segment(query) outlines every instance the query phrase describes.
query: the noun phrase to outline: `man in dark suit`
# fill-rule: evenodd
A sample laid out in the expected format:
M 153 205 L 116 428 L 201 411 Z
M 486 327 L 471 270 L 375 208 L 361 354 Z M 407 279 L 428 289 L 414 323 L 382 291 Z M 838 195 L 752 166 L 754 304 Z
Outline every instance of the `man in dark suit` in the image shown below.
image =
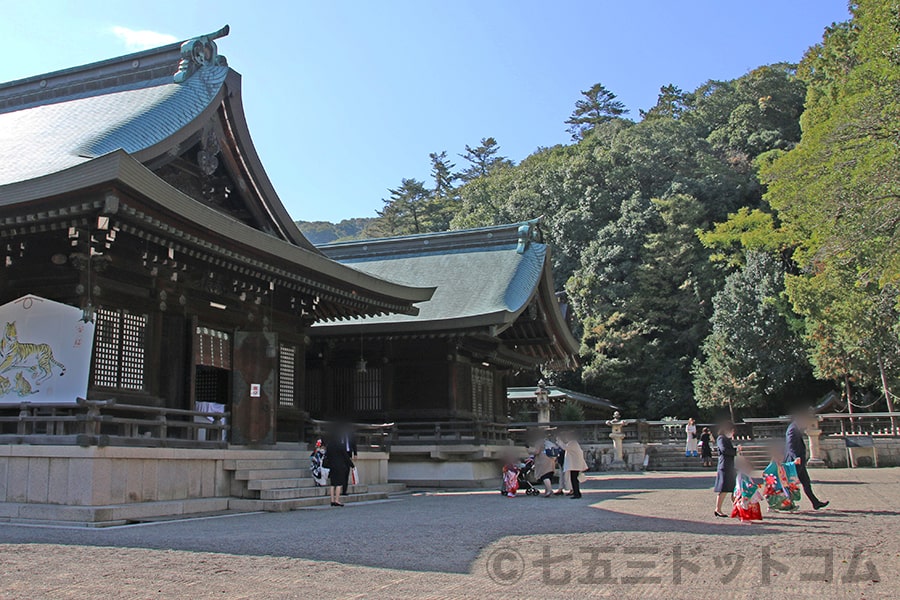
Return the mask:
M 795 462 L 798 476 L 805 494 L 812 504 L 814 509 L 818 510 L 827 506 L 830 502 L 818 500 L 812 489 L 811 480 L 807 468 L 807 451 L 804 439 L 805 430 L 810 424 L 810 420 L 816 417 L 808 412 L 797 412 L 786 432 L 786 441 L 785 462 Z
M 349 462 L 351 469 L 355 466 L 352 459 L 357 458 L 358 452 L 356 437 L 350 424 L 345 423 L 338 426 L 337 438 L 339 442 L 342 454 L 346 452 L 347 461 Z M 347 494 L 347 485 L 343 485 L 342 494 Z

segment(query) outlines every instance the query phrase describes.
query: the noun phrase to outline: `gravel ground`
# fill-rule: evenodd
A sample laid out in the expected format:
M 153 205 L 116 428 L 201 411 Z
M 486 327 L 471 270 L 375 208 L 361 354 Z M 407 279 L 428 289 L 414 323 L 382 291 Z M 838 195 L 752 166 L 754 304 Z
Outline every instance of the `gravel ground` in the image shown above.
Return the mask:
M 782 596 L 828 598 L 894 598 L 900 591 L 900 551 L 896 499 L 900 497 L 900 469 L 814 470 L 818 494 L 833 501 L 828 509 L 814 513 L 803 500 L 803 510 L 793 514 L 766 514 L 764 522 L 747 525 L 712 517 L 711 476 L 701 473 L 656 473 L 591 476 L 582 499 L 521 497 L 506 499 L 496 492 L 418 492 L 389 501 L 328 509 L 176 521 L 98 530 L 0 524 L 0 598 L 378 598 L 411 597 L 455 598 L 564 597 L 667 598 Z

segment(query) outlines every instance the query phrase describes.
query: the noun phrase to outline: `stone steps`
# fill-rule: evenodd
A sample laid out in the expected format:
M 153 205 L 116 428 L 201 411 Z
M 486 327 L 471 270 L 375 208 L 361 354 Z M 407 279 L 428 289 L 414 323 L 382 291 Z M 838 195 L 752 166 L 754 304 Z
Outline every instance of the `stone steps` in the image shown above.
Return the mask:
M 301 469 L 309 467 L 309 458 L 285 457 L 278 457 L 251 459 L 232 459 L 223 461 L 225 470 L 254 470 L 277 469 L 290 468 Z
M 330 488 L 326 487 L 297 487 L 293 488 L 286 488 L 263 490 L 260 491 L 259 498 L 263 500 L 281 500 L 327 496 Z M 350 485 L 348 489 L 347 495 L 365 494 L 368 493 L 368 487 L 363 485 Z
M 279 452 L 268 458 L 251 458 L 226 461 L 225 468 L 234 472 L 235 482 L 241 484 L 233 494 L 241 496 L 229 499 L 229 508 L 233 510 L 278 512 L 304 508 L 309 508 L 330 505 L 329 488 L 316 486 L 315 481 L 310 477 L 309 464 L 305 458 L 298 458 L 297 453 Z M 376 484 L 372 485 L 353 485 L 348 487 L 348 493 L 342 497 L 348 502 L 383 500 L 390 494 L 404 492 L 404 484 Z
M 715 471 L 716 455 L 714 451 L 713 466 L 708 468 L 702 466 L 700 457 L 688 457 L 684 455 L 683 446 L 676 446 L 661 446 L 651 447 L 648 470 L 663 471 Z M 744 445 L 742 454 L 751 464 L 755 470 L 761 470 L 770 463 L 770 449 L 764 446 L 752 446 Z
M 315 482 L 312 478 L 275 478 L 273 479 L 259 479 L 249 480 L 247 483 L 247 489 L 257 491 L 299 487 L 308 487 L 313 486 Z
M 307 468 L 280 468 L 258 469 L 238 469 L 234 471 L 234 478 L 241 481 L 246 481 L 266 479 L 300 479 L 309 477 L 311 471 Z
M 296 498 L 276 500 L 233 498 L 229 500 L 229 509 L 244 511 L 286 512 L 292 510 L 317 507 L 330 505 L 330 496 L 325 495 L 307 498 Z M 389 498 L 388 492 L 370 492 L 368 493 L 342 496 L 342 502 L 346 504 L 368 501 L 384 500 Z

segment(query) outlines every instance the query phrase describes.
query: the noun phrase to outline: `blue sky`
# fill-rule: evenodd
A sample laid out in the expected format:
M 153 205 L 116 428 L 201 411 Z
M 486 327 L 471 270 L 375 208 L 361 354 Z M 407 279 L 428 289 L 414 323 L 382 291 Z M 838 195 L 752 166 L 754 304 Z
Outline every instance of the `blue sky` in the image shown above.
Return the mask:
M 496 137 L 504 154 L 518 162 L 539 147 L 568 142 L 564 123 L 581 91 L 598 81 L 617 94 L 637 118 L 638 109 L 653 106 L 660 86 L 671 82 L 688 91 L 708 79 L 731 79 L 759 65 L 781 61 L 798 61 L 807 48 L 820 40 L 824 26 L 847 18 L 846 0 L 757 0 L 750 2 L 711 0 L 550 1 L 528 0 L 439 2 L 427 0 L 257 2 L 222 0 L 209 2 L 64 0 L 27 2 L 0 0 L 0 82 L 95 61 L 213 31 L 228 22 L 232 35 L 219 41 L 219 50 L 243 76 L 244 106 L 256 146 L 283 202 L 295 219 L 330 220 L 371 215 L 402 177 L 428 178 L 428 152 L 446 150 L 453 157 L 486 136 Z

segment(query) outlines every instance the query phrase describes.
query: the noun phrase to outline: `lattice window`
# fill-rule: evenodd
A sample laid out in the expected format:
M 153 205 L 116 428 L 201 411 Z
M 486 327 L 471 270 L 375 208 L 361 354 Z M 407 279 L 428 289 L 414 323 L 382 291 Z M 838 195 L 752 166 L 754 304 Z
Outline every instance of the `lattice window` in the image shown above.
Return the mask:
M 358 412 L 370 412 L 382 410 L 382 369 L 375 367 L 371 367 L 362 373 L 356 373 L 356 378 L 354 388 L 354 409 Z
M 332 373 L 333 404 L 330 408 L 338 414 L 376 412 L 382 410 L 383 406 L 382 389 L 382 370 L 378 367 L 370 367 L 364 372 L 360 372 L 354 367 L 347 368 L 335 368 Z
M 198 366 L 195 373 L 195 401 L 198 403 L 211 403 L 226 404 L 228 396 L 228 388 L 229 372 L 224 370 L 211 367 L 202 366 Z
M 286 407 L 295 407 L 295 383 L 296 347 L 281 343 L 279 357 L 279 406 Z
M 99 387 L 118 387 L 120 339 L 119 312 L 105 309 L 97 309 L 96 314 L 94 354 L 94 384 Z
M 473 412 L 476 416 L 489 418 L 493 416 L 493 395 L 494 379 L 493 372 L 488 369 L 473 366 L 471 375 L 472 387 L 472 408 Z
M 131 390 L 143 390 L 145 386 L 145 357 L 147 316 L 135 314 L 122 310 L 98 309 L 96 315 L 94 359 L 94 386 Z

